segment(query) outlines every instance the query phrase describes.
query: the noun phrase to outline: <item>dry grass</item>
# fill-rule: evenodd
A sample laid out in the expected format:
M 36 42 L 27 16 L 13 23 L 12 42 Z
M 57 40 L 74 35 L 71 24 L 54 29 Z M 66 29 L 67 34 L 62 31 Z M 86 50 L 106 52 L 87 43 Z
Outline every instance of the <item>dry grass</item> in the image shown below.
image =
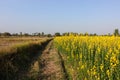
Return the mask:
M 31 44 L 40 44 L 48 39 L 49 38 L 32 37 L 15 37 L 17 38 L 13 37 L 8 37 L 10 38 L 0 38 L 0 56 L 7 55 L 5 54 L 15 53 L 17 51 L 17 47 L 20 47 Z
M 52 39 L 48 38 L 37 38 L 31 37 L 33 38 L 0 38 L 0 46 L 1 44 L 0 49 L 0 76 L 1 80 L 10 80 L 8 79 L 15 80 L 19 80 L 21 78 L 21 74 L 24 72 L 26 72 L 29 68 L 29 67 L 32 62 L 34 58 L 37 54 L 39 50 L 42 50 L 45 45 Z

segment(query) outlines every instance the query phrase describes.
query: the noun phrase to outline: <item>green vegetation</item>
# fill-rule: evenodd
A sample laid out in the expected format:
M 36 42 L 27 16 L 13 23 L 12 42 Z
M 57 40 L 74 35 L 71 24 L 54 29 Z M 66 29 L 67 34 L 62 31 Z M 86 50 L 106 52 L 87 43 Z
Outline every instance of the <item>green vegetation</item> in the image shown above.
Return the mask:
M 114 35 L 117 36 L 119 36 L 119 30 L 117 29 L 114 30 Z

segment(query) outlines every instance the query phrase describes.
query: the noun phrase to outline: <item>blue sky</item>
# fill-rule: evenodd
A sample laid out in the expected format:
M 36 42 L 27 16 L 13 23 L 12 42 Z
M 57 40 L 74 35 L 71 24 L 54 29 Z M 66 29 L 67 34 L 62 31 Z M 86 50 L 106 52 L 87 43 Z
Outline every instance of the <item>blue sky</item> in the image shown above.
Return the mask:
M 120 29 L 120 0 L 0 0 L 0 32 L 9 32 L 13 33 L 18 32 L 29 32 L 27 33 L 39 32 L 52 33 L 59 32 L 63 33 L 64 32 L 71 32 L 86 33 L 84 32 L 102 34 L 109 33 L 113 33 L 114 29 L 116 28 Z

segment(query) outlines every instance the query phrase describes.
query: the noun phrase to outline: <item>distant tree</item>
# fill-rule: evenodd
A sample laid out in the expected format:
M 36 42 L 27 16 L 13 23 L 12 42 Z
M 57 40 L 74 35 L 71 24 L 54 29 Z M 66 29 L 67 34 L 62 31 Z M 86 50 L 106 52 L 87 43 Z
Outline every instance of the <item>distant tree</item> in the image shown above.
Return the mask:
M 67 33 L 63 33 L 62 36 L 69 36 L 69 32 L 65 32 Z
M 0 37 L 2 34 L 3 33 L 0 33 Z
M 24 33 L 24 36 L 29 36 L 29 34 L 28 33 Z
M 97 34 L 95 33 L 92 35 L 97 36 Z
M 85 36 L 88 36 L 89 34 L 87 32 L 83 35 Z
M 74 36 L 77 36 L 79 34 L 77 33 L 73 33 Z
M 36 33 L 32 33 L 33 36 L 36 36 L 38 34 Z
M 119 35 L 119 30 L 117 29 L 114 30 L 114 35 L 117 36 Z
M 42 36 L 44 36 L 44 32 L 42 32 Z
M 23 35 L 21 31 L 20 34 L 21 37 Z
M 80 33 L 79 36 L 83 36 L 83 33 Z
M 47 37 L 52 37 L 52 35 L 51 34 L 47 34 Z
M 41 33 L 36 34 L 40 37 L 41 35 Z
M 10 36 L 12 35 L 8 32 L 5 32 L 1 35 L 6 36 Z
M 18 33 L 13 33 L 12 36 L 18 36 Z
M 70 32 L 70 35 L 75 36 L 79 35 L 77 34 L 79 33 Z
M 56 31 L 55 36 L 61 36 L 59 32 L 57 32 Z
M 74 33 L 75 36 L 78 36 L 78 33 Z
M 62 36 L 65 36 L 66 33 L 62 33 Z
M 35 32 L 37 33 L 32 33 L 32 36 L 41 36 L 41 33 Z
M 92 32 L 90 35 L 89 33 L 89 36 L 93 36 Z

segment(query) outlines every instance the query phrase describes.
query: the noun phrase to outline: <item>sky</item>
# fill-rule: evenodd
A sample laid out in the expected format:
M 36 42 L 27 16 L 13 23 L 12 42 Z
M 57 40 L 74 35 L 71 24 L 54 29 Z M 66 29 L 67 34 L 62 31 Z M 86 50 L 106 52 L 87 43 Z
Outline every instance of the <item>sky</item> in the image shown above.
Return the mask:
M 114 29 L 118 28 L 119 30 L 120 28 L 120 0 L 0 0 L 0 32 L 7 32 L 14 33 L 25 32 L 30 33 L 39 32 L 50 33 L 52 34 L 56 32 L 64 33 L 65 32 L 71 32 L 86 33 L 84 32 L 102 34 L 113 33 Z

